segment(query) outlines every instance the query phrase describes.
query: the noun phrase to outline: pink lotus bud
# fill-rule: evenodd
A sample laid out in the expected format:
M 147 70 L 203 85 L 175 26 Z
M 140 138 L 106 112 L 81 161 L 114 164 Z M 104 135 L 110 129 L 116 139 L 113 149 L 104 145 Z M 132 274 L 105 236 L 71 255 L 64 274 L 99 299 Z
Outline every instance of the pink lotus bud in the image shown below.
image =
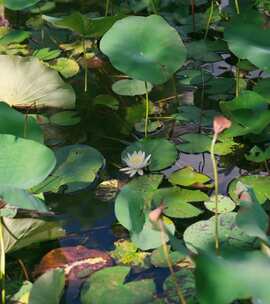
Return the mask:
M 224 132 L 222 131 L 231 127 L 231 121 L 225 117 L 223 116 L 217 116 L 215 117 L 214 118 L 213 125 L 214 133 L 217 134 L 221 134 L 219 133 Z
M 240 200 L 243 201 L 251 202 L 252 200 L 250 194 L 248 192 L 244 192 L 240 194 Z
M 160 217 L 163 212 L 163 211 L 165 208 L 164 204 L 161 204 L 159 207 L 153 210 L 149 213 L 149 217 L 150 221 L 155 222 L 157 222 L 160 218 Z
M 1 16 L 0 17 L 0 26 L 7 27 L 9 26 L 9 22 L 5 17 Z

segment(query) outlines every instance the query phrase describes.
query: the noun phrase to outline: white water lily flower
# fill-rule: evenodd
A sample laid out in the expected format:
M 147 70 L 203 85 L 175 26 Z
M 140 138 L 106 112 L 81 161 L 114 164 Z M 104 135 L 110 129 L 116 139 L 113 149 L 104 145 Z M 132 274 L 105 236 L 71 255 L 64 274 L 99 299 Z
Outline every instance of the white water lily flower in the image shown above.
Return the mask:
M 131 155 L 128 152 L 126 158 L 124 158 L 124 162 L 126 163 L 128 167 L 126 167 L 119 170 L 122 171 L 123 171 L 131 177 L 133 177 L 137 172 L 139 175 L 143 175 L 143 168 L 147 167 L 148 166 L 150 162 L 149 161 L 151 157 L 151 155 L 150 153 L 147 157 L 145 153 L 146 152 L 140 151 L 136 152 L 135 150 Z

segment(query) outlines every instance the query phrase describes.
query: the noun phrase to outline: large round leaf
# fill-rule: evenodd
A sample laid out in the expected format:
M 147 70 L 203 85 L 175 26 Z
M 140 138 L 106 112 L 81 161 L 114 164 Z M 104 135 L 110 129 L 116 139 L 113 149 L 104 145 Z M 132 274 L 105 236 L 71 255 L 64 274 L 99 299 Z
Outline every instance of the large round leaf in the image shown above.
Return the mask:
M 75 104 L 75 94 L 71 86 L 70 86 L 63 81 L 56 71 L 49 68 L 40 62 L 37 58 L 31 57 L 28 58 L 16 56 L 0 55 L 0 100 L 5 102 L 12 106 L 21 107 L 31 107 L 32 109 L 43 107 L 62 108 L 67 109 L 74 108 Z
M 128 17 L 116 22 L 108 32 L 102 38 L 100 46 L 102 52 L 109 57 L 114 67 L 133 78 L 150 82 L 154 84 L 161 84 L 167 81 L 183 64 L 186 58 L 186 50 L 180 37 L 176 30 L 171 27 L 161 16 L 153 15 L 147 17 L 135 16 Z
M 18 138 L 12 135 L 0 135 L 0 184 L 3 186 L 18 187 L 16 188 L 26 189 L 35 186 L 44 180 L 51 172 L 55 166 L 56 160 L 53 152 L 45 146 L 34 141 Z
M 33 191 L 38 192 L 49 192 L 47 191 L 57 192 L 61 186 L 68 185 L 67 191 L 70 192 L 85 188 L 86 187 L 95 180 L 97 173 L 101 169 L 105 162 L 103 157 L 100 152 L 93 148 L 87 145 L 69 145 L 56 150 L 56 155 L 57 163 L 55 169 L 49 177 L 41 184 L 36 187 Z
M 155 292 L 155 285 L 153 280 L 147 279 L 125 283 L 126 277 L 130 271 L 130 267 L 122 266 L 115 266 L 106 268 L 95 273 L 87 280 L 83 287 L 81 295 L 81 300 L 82 304 L 138 304 L 151 303 Z
M 147 155 L 151 154 L 149 169 L 152 171 L 156 171 L 164 169 L 172 165 L 176 161 L 177 155 L 177 151 L 175 145 L 171 142 L 165 139 L 144 139 L 139 141 L 132 144 L 125 149 L 122 154 L 122 159 L 126 158 L 128 153 L 132 154 L 135 151 L 144 151 Z
M 131 96 L 142 95 L 146 94 L 146 89 L 147 87 L 147 91 L 150 92 L 152 88 L 152 86 L 149 82 L 146 84 L 142 81 L 134 79 L 125 79 L 117 81 L 113 84 L 112 89 L 116 94 L 126 96 Z
M 243 248 L 247 249 L 255 246 L 255 238 L 251 237 L 247 235 L 241 230 L 237 227 L 236 222 L 236 213 L 232 212 L 228 213 L 224 213 L 219 216 L 219 237 L 222 249 L 229 249 L 233 247 L 238 248 Z M 187 246 L 191 251 L 196 253 L 200 250 L 207 251 L 214 250 L 215 246 L 214 242 L 215 220 L 215 216 L 214 216 L 208 220 L 199 221 L 193 224 L 186 229 L 184 233 L 184 240 Z
M 228 43 L 230 50 L 237 56 L 242 59 L 248 59 L 252 63 L 261 69 L 266 71 L 270 71 L 270 42 L 269 40 L 270 30 L 265 28 L 265 19 L 263 15 L 258 12 L 251 10 L 246 12 L 241 12 L 241 14 L 236 16 L 227 28 L 226 28 L 224 36 L 225 39 Z
M 41 0 L 4 0 L 4 6 L 12 10 L 21 10 L 32 6 L 39 2 Z
M 183 189 L 179 187 L 172 187 L 168 188 L 165 188 L 157 190 L 153 198 L 153 201 L 156 206 L 159 206 L 163 202 L 165 206 L 164 214 L 170 217 L 177 218 L 189 218 L 197 216 L 203 212 L 202 210 L 192 205 L 191 202 L 198 202 L 208 200 L 208 196 L 204 193 L 198 190 L 193 190 Z

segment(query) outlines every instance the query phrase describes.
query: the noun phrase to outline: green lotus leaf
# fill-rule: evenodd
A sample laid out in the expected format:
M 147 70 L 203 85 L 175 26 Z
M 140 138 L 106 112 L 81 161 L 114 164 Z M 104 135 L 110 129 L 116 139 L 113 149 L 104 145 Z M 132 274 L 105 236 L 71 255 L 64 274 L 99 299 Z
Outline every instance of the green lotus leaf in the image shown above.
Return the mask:
M 266 126 L 270 124 L 270 111 L 266 108 L 268 108 L 268 104 L 264 97 L 260 96 L 256 92 L 248 91 L 243 91 L 240 95 L 231 101 L 220 102 L 220 106 L 222 110 L 230 119 L 239 124 L 245 128 L 245 134 L 251 133 L 256 134 L 261 133 Z
M 43 49 L 35 50 L 32 55 L 40 59 L 41 60 L 46 61 L 51 60 L 56 58 L 61 54 L 61 50 L 57 49 L 51 50 L 48 48 L 41 48 Z
M 87 145 L 69 145 L 56 150 L 56 159 L 57 161 L 55 169 L 49 177 L 40 184 L 31 190 L 36 193 L 43 192 L 49 192 L 47 191 L 57 192 L 62 185 L 68 185 L 67 192 L 71 192 L 79 190 L 85 188 L 91 184 L 95 179 L 98 172 L 102 167 L 104 165 L 105 161 L 103 157 L 100 152 L 93 148 Z
M 81 120 L 78 114 L 78 112 L 74 111 L 62 111 L 64 112 L 59 112 L 55 114 L 51 115 L 49 119 L 52 124 L 55 124 L 61 126 L 72 126 L 78 124 L 80 121 Z
M 24 138 L 34 140 L 41 143 L 43 142 L 43 133 L 41 128 L 37 122 L 34 118 L 23 114 L 15 110 L 5 103 L 0 102 L 0 134 L 10 134 L 15 136 Z
M 16 137 L 12 135 L 2 135 L 0 137 L 0 143 L 1 147 L 0 154 L 0 186 L 6 186 L 27 189 L 36 185 L 43 181 L 52 171 L 55 167 L 56 161 L 54 153 L 50 149 L 43 145 L 34 141 Z
M 232 181 L 229 186 L 229 194 L 231 197 L 235 202 L 239 202 L 239 200 L 236 194 L 236 186 L 238 182 L 240 182 L 246 186 L 252 188 L 254 192 L 256 198 L 260 204 L 264 204 L 266 201 L 270 199 L 270 189 L 269 185 L 270 181 L 270 177 L 268 176 L 252 175 L 248 176 L 242 176 Z
M 223 304 L 227 304 L 232 303 L 236 300 L 244 299 L 248 300 L 252 298 L 255 299 L 260 299 L 257 303 L 270 303 L 270 293 L 269 288 L 270 272 L 264 271 L 270 267 L 269 258 L 263 253 L 258 251 L 248 252 L 239 251 L 221 256 L 217 256 L 213 254 L 201 254 L 197 257 L 196 262 L 195 279 L 196 277 L 196 288 L 198 293 L 199 303 L 204 304 L 214 303 Z M 206 286 L 211 286 L 211 289 L 204 287 Z
M 25 219 L 17 218 L 4 218 L 4 239 L 5 251 L 6 253 L 18 250 L 26 247 L 32 244 L 38 243 L 46 241 L 54 240 L 65 236 L 65 230 L 61 227 L 59 223 L 54 221 L 46 221 L 37 219 L 29 218 L 23 218 Z
M 209 177 L 203 174 L 196 172 L 192 167 L 188 166 L 188 167 L 183 168 L 172 173 L 169 177 L 169 182 L 176 185 L 185 186 L 191 186 L 198 183 L 201 184 L 208 182 L 210 179 Z
M 118 221 L 127 229 L 131 231 L 140 232 L 142 229 L 145 222 L 145 215 L 143 211 L 148 209 L 150 210 L 151 201 L 154 194 L 162 180 L 162 175 L 146 175 L 144 176 L 138 177 L 132 180 L 126 185 L 122 188 L 116 199 L 115 206 L 115 213 Z
M 124 17 L 121 15 L 111 16 L 96 18 L 90 18 L 84 15 L 79 12 L 75 12 L 70 15 L 58 18 L 43 15 L 43 19 L 52 24 L 56 27 L 68 29 L 79 34 L 84 37 L 100 37 L 109 30 L 116 21 Z
M 178 145 L 177 146 L 178 150 L 182 152 L 189 153 L 197 153 L 210 152 L 211 146 L 212 137 L 208 135 L 204 134 L 200 134 L 190 133 L 189 134 L 185 134 L 180 137 L 185 142 Z M 225 135 L 219 136 L 217 143 L 216 143 L 214 152 L 218 155 L 224 155 L 232 153 L 234 150 L 239 144 L 234 141 L 232 137 L 226 136 Z
M 197 296 L 196 292 L 195 279 L 193 272 L 189 269 L 182 268 L 181 270 L 176 272 L 175 275 L 176 276 L 170 275 L 165 281 L 163 285 L 164 291 L 167 297 L 170 302 L 175 303 L 179 302 L 179 300 L 175 286 L 175 277 L 179 286 L 181 286 L 181 289 L 186 300 L 188 304 L 197 304 L 198 302 Z
M 78 64 L 75 60 L 68 58 L 63 57 L 59 58 L 52 64 L 49 66 L 59 72 L 64 78 L 70 78 L 74 76 L 79 73 L 80 69 L 79 65 Z
M 246 155 L 245 153 L 245 158 L 250 161 L 256 162 L 258 163 L 263 162 L 269 159 L 270 157 L 270 147 L 268 147 L 264 150 L 260 149 L 258 146 L 254 146 Z
M 144 81 L 142 81 L 134 79 L 125 79 L 117 81 L 113 84 L 112 89 L 116 94 L 126 96 L 131 96 L 142 95 L 146 94 L 146 85 Z M 147 86 L 147 91 L 150 92 L 153 86 L 148 81 Z
M 156 267 L 168 267 L 168 262 L 166 257 L 164 253 L 164 248 L 163 246 L 161 247 L 156 249 L 152 252 L 150 258 L 152 266 L 153 265 Z M 169 255 L 173 265 L 175 265 L 184 258 L 187 256 L 181 253 L 177 251 L 169 251 Z
M 162 244 L 164 238 L 167 242 L 168 241 L 170 237 L 174 235 L 175 231 L 175 227 L 173 222 L 168 218 L 163 216 L 163 221 L 165 228 L 165 236 L 164 234 L 162 238 L 161 236 L 161 232 L 159 226 L 154 223 L 150 222 L 150 221 L 147 214 L 146 215 L 145 222 L 142 230 L 138 233 L 132 233 L 131 235 L 131 239 L 135 244 L 139 248 L 142 250 L 146 250 L 153 249 L 160 247 Z
M 108 95 L 99 95 L 95 97 L 94 102 L 95 105 L 101 105 L 112 109 L 113 110 L 117 110 L 119 107 L 119 102 L 114 96 Z
M 247 192 L 249 193 L 251 200 L 240 201 L 240 208 L 236 217 L 236 223 L 238 227 L 242 230 L 248 235 L 252 237 L 256 237 L 260 239 L 269 246 L 270 244 L 270 240 L 267 234 L 269 223 L 268 215 L 267 214 L 257 200 L 254 192 L 251 188 L 247 188 Z
M 29 304 L 44 304 L 48 303 L 53 304 L 59 304 L 64 291 L 65 283 L 65 271 L 62 269 L 53 269 L 45 273 L 41 276 L 33 283 L 29 298 Z
M 227 27 L 225 30 L 224 37 L 227 42 L 228 42 L 229 48 L 235 55 L 241 59 L 248 59 L 252 63 L 261 69 L 265 71 L 270 71 L 270 63 L 269 59 L 270 53 L 270 43 L 268 38 L 270 33 L 270 30 L 265 28 L 265 20 L 262 14 L 253 10 L 246 11 L 241 11 L 241 14 L 236 16 Z
M 4 4 L 8 9 L 15 10 L 22 10 L 26 8 L 30 7 L 38 3 L 41 0 L 4 0 Z
M 67 84 L 65 84 L 57 72 L 52 70 L 40 62 L 37 58 L 31 57 L 25 58 L 17 56 L 0 55 L 0 63 L 1 67 L 0 72 L 0 100 L 5 102 L 12 106 L 19 107 L 34 108 L 48 107 L 69 109 L 75 107 L 75 94 L 72 88 Z
M 135 16 L 130 16 L 116 22 L 108 32 L 103 37 L 100 44 L 101 51 L 108 56 L 113 66 L 130 77 L 155 84 L 161 84 L 169 80 L 176 71 L 182 66 L 186 59 L 186 50 L 180 37 L 176 30 L 169 25 L 161 16 L 153 15 L 147 17 Z
M 204 201 L 208 199 L 208 195 L 198 190 L 193 190 L 183 189 L 179 187 L 171 187 L 169 188 L 163 188 L 156 191 L 153 200 L 154 206 L 158 206 L 162 203 L 165 205 L 164 214 L 170 217 L 177 218 L 189 218 L 194 217 L 199 215 L 204 211 L 192 205 L 191 202 L 200 202 Z
M 30 12 L 33 14 L 40 14 L 48 12 L 52 10 L 56 7 L 56 3 L 53 1 L 46 1 L 45 3 L 41 3 L 30 9 Z
M 229 213 L 224 213 L 219 215 L 219 237 L 222 250 L 233 248 L 248 249 L 256 247 L 256 239 L 245 234 L 241 229 L 237 227 L 236 222 L 236 212 L 231 212 Z M 193 224 L 186 229 L 183 236 L 187 247 L 194 253 L 198 253 L 199 250 L 208 251 L 214 251 L 215 246 L 214 242 L 215 220 L 215 215 L 208 220 L 199 221 Z
M 122 266 L 116 266 L 114 267 L 109 267 L 101 270 L 91 275 L 84 285 L 81 294 L 81 300 L 82 304 L 139 304 L 150 303 L 153 298 L 153 294 L 155 293 L 155 285 L 152 279 L 146 279 L 134 281 L 126 283 L 125 282 L 126 277 L 130 271 L 130 267 Z
M 230 197 L 222 195 L 218 195 L 218 206 L 217 211 L 219 214 L 222 213 L 227 213 L 232 211 L 236 208 L 236 204 L 232 201 Z M 212 195 L 209 200 L 204 203 L 205 207 L 209 210 L 213 212 L 216 212 L 215 195 Z
M 49 210 L 48 209 L 42 200 L 34 196 L 30 193 L 28 191 L 16 188 L 4 187 L 0 187 L 0 197 L 4 202 L 8 204 L 8 206 L 26 209 L 32 210 L 36 210 L 40 212 L 46 212 Z M 2 210 L 1 208 L 0 211 Z
M 31 37 L 31 33 L 29 32 L 18 30 L 14 30 L 9 32 L 0 39 L 0 45 L 5 46 L 9 45 L 10 44 L 14 44 L 18 43 L 18 44 L 22 42 Z
M 263 97 L 264 97 L 267 102 L 270 103 L 270 91 L 269 93 L 270 79 L 268 78 L 264 79 L 262 79 L 258 80 L 258 81 L 254 88 L 254 91 Z
M 155 139 L 143 139 L 136 142 L 132 144 L 125 149 L 122 154 L 122 159 L 127 158 L 127 153 L 131 154 L 136 151 L 144 151 L 147 155 L 151 154 L 151 161 L 149 165 L 150 171 L 158 171 L 166 168 L 172 165 L 176 161 L 177 157 L 177 151 L 175 146 L 176 145 L 166 139 L 159 138 Z

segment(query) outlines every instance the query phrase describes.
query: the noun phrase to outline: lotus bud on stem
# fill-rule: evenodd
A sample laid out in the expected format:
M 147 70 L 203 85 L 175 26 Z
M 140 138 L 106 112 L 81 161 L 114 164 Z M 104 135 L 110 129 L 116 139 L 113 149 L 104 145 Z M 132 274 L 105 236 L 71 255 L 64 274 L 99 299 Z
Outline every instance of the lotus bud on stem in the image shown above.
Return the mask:
M 173 268 L 173 263 L 169 254 L 169 250 L 167 245 L 165 228 L 162 219 L 162 214 L 165 208 L 165 205 L 161 202 L 160 206 L 150 212 L 148 216 L 151 222 L 158 224 L 159 228 L 160 228 L 160 232 L 162 244 L 163 252 L 167 262 L 170 272 L 175 283 L 176 290 L 179 301 L 180 304 L 187 304 L 186 300 L 177 280 L 177 278 Z
M 215 246 L 216 254 L 219 255 L 220 253 L 219 229 L 218 205 L 219 184 L 218 175 L 218 171 L 217 164 L 215 156 L 215 150 L 214 152 L 216 142 L 219 134 L 223 132 L 226 129 L 230 128 L 232 122 L 225 117 L 223 116 L 217 116 L 214 118 L 213 125 L 213 129 L 214 133 L 212 141 L 211 146 L 210 152 L 213 170 L 214 177 L 214 181 L 215 203 Z

